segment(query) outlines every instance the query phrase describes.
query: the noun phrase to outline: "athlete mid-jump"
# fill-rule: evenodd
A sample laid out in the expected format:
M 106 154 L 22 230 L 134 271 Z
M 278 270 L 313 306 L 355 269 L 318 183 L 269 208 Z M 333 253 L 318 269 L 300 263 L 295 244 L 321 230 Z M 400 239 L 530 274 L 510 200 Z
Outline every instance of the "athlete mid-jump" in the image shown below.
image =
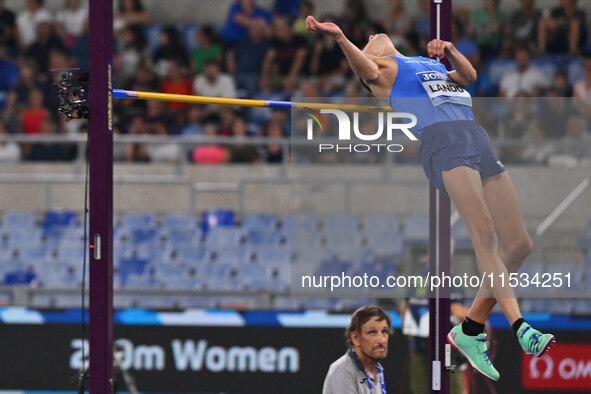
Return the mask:
M 526 230 L 517 193 L 510 177 L 492 149 L 486 131 L 474 121 L 471 96 L 462 88 L 476 81 L 477 73 L 468 60 L 449 41 L 431 40 L 427 46 L 428 56 L 448 59 L 455 70 L 448 72 L 443 64 L 437 60 L 423 57 L 404 57 L 395 47 L 386 34 L 371 35 L 364 49 L 360 50 L 346 38 L 339 27 L 332 23 L 319 23 L 310 15 L 305 22 L 308 29 L 334 37 L 346 56 L 351 68 L 376 97 L 389 98 L 391 106 L 398 111 L 415 113 L 418 123 L 412 130 L 421 138 L 420 159 L 427 177 L 433 185 L 450 197 L 469 231 L 474 247 L 478 266 L 481 272 L 492 273 L 494 278 L 508 278 L 508 272 L 516 272 L 532 249 L 532 242 Z M 477 371 L 494 380 L 499 380 L 499 374 L 488 358 L 484 325 L 495 304 L 499 304 L 523 350 L 528 354 L 540 356 L 556 341 L 553 335 L 541 333 L 533 328 L 523 319 L 511 286 L 497 284 L 483 286 L 475 299 L 465 320 L 448 333 L 448 341 L 467 358 Z

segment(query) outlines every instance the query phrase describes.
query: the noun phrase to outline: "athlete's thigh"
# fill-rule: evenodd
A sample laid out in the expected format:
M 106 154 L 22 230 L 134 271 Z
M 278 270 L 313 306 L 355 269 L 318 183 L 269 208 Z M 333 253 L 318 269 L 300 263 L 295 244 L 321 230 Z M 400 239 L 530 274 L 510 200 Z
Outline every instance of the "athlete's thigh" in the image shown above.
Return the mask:
M 486 179 L 483 186 L 485 200 L 492 217 L 497 235 L 500 241 L 502 246 L 509 247 L 514 243 L 530 243 L 529 238 L 523 218 L 518 195 L 511 178 L 507 172 L 505 172 L 495 175 Z
M 443 182 L 446 190 L 468 229 L 473 239 L 479 232 L 492 226 L 492 218 L 485 200 L 482 182 L 478 171 L 466 166 L 459 166 L 447 171 L 442 171 Z

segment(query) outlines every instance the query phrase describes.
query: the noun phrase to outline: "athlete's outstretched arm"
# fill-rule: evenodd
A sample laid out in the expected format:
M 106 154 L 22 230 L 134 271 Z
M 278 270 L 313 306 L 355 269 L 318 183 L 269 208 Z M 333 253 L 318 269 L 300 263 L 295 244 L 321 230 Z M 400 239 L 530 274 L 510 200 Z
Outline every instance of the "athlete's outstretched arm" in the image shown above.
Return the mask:
M 455 70 L 448 73 L 448 76 L 457 83 L 463 86 L 467 86 L 476 81 L 477 77 L 477 72 L 466 57 L 463 56 L 455 47 L 453 43 L 441 40 L 433 40 L 428 43 L 427 48 L 429 56 L 437 56 L 440 58 L 447 57 Z
M 358 48 L 348 40 L 341 30 L 336 24 L 327 22 L 325 23 L 320 23 L 312 16 L 308 16 L 306 19 L 306 25 L 307 29 L 329 35 L 335 38 L 338 44 L 344 53 L 351 68 L 365 83 L 370 84 L 376 82 L 379 76 L 379 66 L 373 61 Z

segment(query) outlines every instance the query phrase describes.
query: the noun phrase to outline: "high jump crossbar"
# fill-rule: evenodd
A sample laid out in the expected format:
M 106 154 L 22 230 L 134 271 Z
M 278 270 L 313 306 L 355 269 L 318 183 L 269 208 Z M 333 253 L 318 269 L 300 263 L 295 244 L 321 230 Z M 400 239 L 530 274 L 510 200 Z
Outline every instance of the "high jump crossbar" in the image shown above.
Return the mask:
M 292 109 L 334 109 L 346 111 L 392 112 L 394 111 L 388 106 L 372 106 L 366 105 L 344 104 L 318 103 L 296 102 L 230 98 L 226 98 L 162 93 L 154 92 L 134 91 L 119 89 L 113 89 L 113 98 L 124 99 L 135 99 L 154 100 L 171 101 L 191 103 L 214 104 L 253 107 L 262 107 Z

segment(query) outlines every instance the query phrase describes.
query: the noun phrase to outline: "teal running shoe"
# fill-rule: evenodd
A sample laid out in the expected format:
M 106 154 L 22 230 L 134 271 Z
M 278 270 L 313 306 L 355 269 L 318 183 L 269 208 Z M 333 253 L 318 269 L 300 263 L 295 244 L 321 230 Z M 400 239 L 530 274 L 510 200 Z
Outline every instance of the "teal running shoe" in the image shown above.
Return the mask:
M 456 326 L 448 333 L 447 338 L 448 342 L 466 358 L 470 363 L 474 370 L 486 377 L 494 381 L 498 380 L 500 376 L 498 372 L 492 364 L 489 358 L 489 354 L 486 342 L 491 340 L 486 339 L 486 334 L 482 333 L 476 336 L 469 336 L 464 334 L 461 327 L 461 324 Z
M 539 331 L 532 328 L 529 324 L 524 322 L 521 325 L 517 332 L 517 338 L 521 346 L 525 353 L 539 357 L 540 357 L 556 342 L 555 337 L 551 334 L 543 334 Z

